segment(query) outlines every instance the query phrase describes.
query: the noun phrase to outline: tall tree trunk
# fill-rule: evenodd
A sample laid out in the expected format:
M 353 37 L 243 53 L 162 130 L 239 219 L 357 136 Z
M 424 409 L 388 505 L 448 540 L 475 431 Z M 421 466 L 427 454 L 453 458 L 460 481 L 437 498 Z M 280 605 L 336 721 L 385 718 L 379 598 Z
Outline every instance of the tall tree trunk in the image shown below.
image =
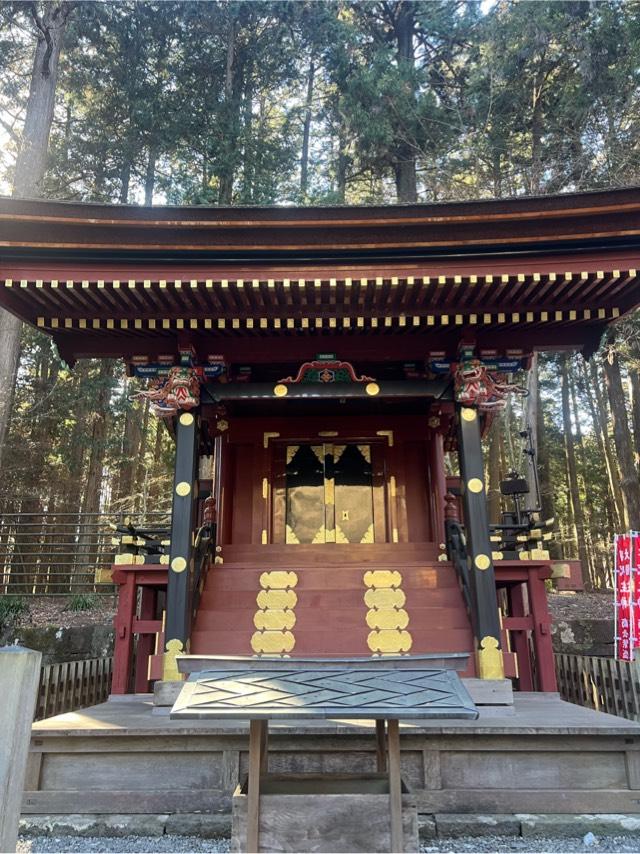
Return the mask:
M 398 153 L 398 158 L 394 166 L 397 197 L 397 202 L 402 203 L 409 204 L 417 202 L 417 188 L 415 166 L 415 156 L 410 153 L 410 146 L 402 146 Z
M 122 204 L 127 204 L 129 199 L 129 193 L 131 173 L 131 162 L 129 153 L 127 150 L 123 155 L 127 158 L 123 163 L 120 174 L 120 189 L 119 202 Z
M 152 144 L 149 147 L 148 152 L 147 165 L 145 177 L 144 196 L 144 202 L 145 206 L 152 206 L 155 183 L 155 177 L 157 157 L 158 152 L 156 146 Z
M 82 512 L 87 513 L 94 513 L 99 511 L 101 502 L 103 470 L 108 432 L 109 422 L 109 406 L 116 364 L 114 359 L 106 359 L 101 361 L 98 374 L 99 387 L 96 401 L 91 420 L 90 454 L 86 478 L 86 486 L 83 497 Z
M 336 176 L 336 189 L 337 201 L 341 204 L 345 204 L 346 198 L 347 172 L 348 168 L 347 145 L 347 133 L 341 116 L 338 131 L 338 146 Z
M 541 110 L 542 106 L 541 99 L 541 93 L 542 79 L 540 74 L 538 74 L 534 86 L 532 101 L 533 107 L 532 111 L 531 134 L 532 139 L 531 146 L 530 192 L 533 194 L 539 194 L 541 190 L 542 169 L 541 154 L 542 124 Z
M 397 200 L 401 203 L 417 203 L 416 158 L 415 149 L 410 140 L 406 139 L 401 126 L 398 133 L 399 140 L 394 151 L 394 166 Z M 415 65 L 414 42 L 415 13 L 414 3 L 402 0 L 397 5 L 397 10 L 394 22 L 394 33 L 396 40 L 398 68 L 412 74 Z
M 313 91 L 314 85 L 315 67 L 314 60 L 311 58 L 307 79 L 307 88 L 303 128 L 301 159 L 300 184 L 300 192 L 303 200 L 306 198 L 308 189 L 308 175 L 310 134 L 312 118 Z
M 163 474 L 162 456 L 163 438 L 167 429 L 165 423 L 162 419 L 158 418 L 156 420 L 153 460 L 150 482 L 148 489 L 148 503 L 151 510 L 157 510 L 159 504 L 163 504 L 163 487 L 167 485 L 163 483 L 164 479 Z
M 574 361 L 568 358 L 568 375 L 572 415 L 575 433 L 576 481 L 579 495 L 586 495 L 584 446 L 577 401 L 577 394 L 574 373 Z M 588 562 L 586 569 L 590 582 L 590 586 L 594 588 L 597 586 L 594 571 L 594 550 L 592 537 L 594 526 L 591 511 L 591 505 L 585 502 L 583 516 L 585 523 L 583 527 L 583 536 Z
M 607 428 L 609 421 L 609 414 L 605 397 L 602 392 L 600 377 L 595 359 L 592 358 L 590 364 L 591 385 L 597 406 L 599 423 L 606 455 L 607 467 L 611 488 L 617 511 L 621 531 L 629 529 L 629 520 L 625 501 L 622 492 L 620 473 L 618 464 Z
M 618 505 L 618 499 L 621 503 L 618 472 L 614 468 L 614 462 L 611 456 L 611 451 L 608 440 L 604 433 L 594 394 L 593 381 L 588 372 L 586 362 L 582 359 L 581 364 L 586 396 L 594 428 L 594 432 L 600 456 L 604 464 L 607 476 L 608 494 L 607 507 L 613 531 L 622 531 L 624 511 L 623 507 Z M 593 370 L 595 366 L 592 360 L 591 366 Z
M 633 429 L 635 456 L 636 466 L 640 461 L 640 374 L 636 368 L 629 369 L 629 374 L 631 389 L 631 406 Z
M 539 396 L 538 363 L 538 353 L 533 353 L 530 368 L 527 379 L 528 396 L 526 400 L 526 418 L 525 429 L 529 431 L 531 443 L 535 456 L 527 456 L 527 464 L 525 474 L 529 489 L 525 504 L 526 508 L 530 510 L 537 509 L 541 497 L 537 494 L 538 438 L 538 418 Z
M 143 509 L 140 505 L 138 495 L 143 502 L 147 468 L 145 458 L 147 447 L 150 409 L 148 400 L 145 400 L 143 408 L 143 415 L 140 440 L 138 450 L 138 456 L 135 477 L 134 491 L 136 496 L 136 509 Z
M 18 524 L 10 582 L 14 592 L 33 592 L 37 580 L 43 573 L 43 563 L 48 557 L 43 549 L 45 497 L 48 478 L 47 461 L 51 446 L 52 399 L 48 393 L 56 380 L 58 363 L 51 351 L 47 349 L 37 363 L 33 384 L 33 399 L 40 404 L 31 408 L 29 420 L 29 429 L 23 440 L 29 449 L 30 461 L 28 476 L 19 486 L 20 504 L 19 510 L 23 514 Z
M 68 16 L 72 7 L 67 3 L 33 4 L 32 15 L 37 32 L 37 39 L 21 146 L 16 162 L 12 195 L 26 197 L 37 197 L 42 194 L 40 185 L 46 170 L 49 137 L 54 111 L 59 58 Z
M 27 106 L 21 144 L 15 167 L 13 183 L 13 196 L 30 197 L 38 196 L 41 191 L 41 182 L 45 174 L 49 139 L 54 110 L 59 58 L 68 16 L 73 6 L 67 3 L 47 3 L 40 6 L 34 3 L 31 8 L 37 34 Z M 0 464 L 12 407 L 20 351 L 21 321 L 4 309 L 0 309 Z
M 257 153 L 254 145 L 253 88 L 253 80 L 250 68 L 246 68 L 243 98 L 243 140 L 242 163 L 242 193 L 241 204 L 253 204 L 255 199 L 256 181 Z M 260 117 L 255 137 L 258 141 L 262 139 L 264 126 L 264 118 L 263 100 L 261 97 L 259 111 Z
M 225 144 L 222 151 L 223 161 L 219 170 L 219 203 L 223 205 L 231 205 L 233 198 L 234 168 L 233 163 L 235 155 L 236 134 L 234 128 L 237 122 L 235 89 L 236 70 L 236 21 L 231 19 L 227 39 L 227 48 L 224 92 L 225 100 L 225 110 L 227 125 L 225 130 L 226 136 Z
M 487 479 L 488 487 L 488 501 L 489 519 L 490 523 L 495 524 L 500 523 L 501 507 L 501 501 L 500 482 L 501 478 L 500 455 L 500 448 L 502 424 L 501 418 L 497 416 L 494 420 L 490 428 L 489 434 L 488 463 L 488 475 Z
M 640 530 L 640 483 L 634 461 L 633 444 L 627 416 L 627 404 L 624 394 L 621 377 L 619 361 L 616 353 L 612 349 L 604 360 L 604 367 L 609 401 L 611 408 L 614 438 L 621 474 L 621 488 L 627 517 L 632 530 Z
M 585 529 L 583 507 L 580 497 L 577 474 L 574 436 L 571 418 L 568 367 L 569 357 L 564 353 L 560 358 L 561 372 L 561 390 L 563 427 L 567 464 L 570 498 L 576 532 L 578 553 L 583 569 L 583 575 L 589 576 L 589 557 L 585 540 Z
M 100 511 L 102 493 L 103 473 L 109 423 L 109 405 L 115 368 L 115 360 L 102 360 L 98 374 L 99 388 L 91 422 L 90 451 L 84 491 L 82 510 L 85 515 L 78 542 L 78 559 L 75 566 L 80 568 L 80 572 L 89 576 L 90 585 L 95 568 L 98 555 L 99 520 L 96 514 Z
M 537 453 L 538 466 L 540 486 L 540 501 L 543 520 L 554 518 L 555 514 L 554 492 L 551 478 L 549 457 L 547 439 L 544 421 L 544 408 L 540 400 L 537 410 L 537 425 L 536 429 L 537 443 L 536 449 Z

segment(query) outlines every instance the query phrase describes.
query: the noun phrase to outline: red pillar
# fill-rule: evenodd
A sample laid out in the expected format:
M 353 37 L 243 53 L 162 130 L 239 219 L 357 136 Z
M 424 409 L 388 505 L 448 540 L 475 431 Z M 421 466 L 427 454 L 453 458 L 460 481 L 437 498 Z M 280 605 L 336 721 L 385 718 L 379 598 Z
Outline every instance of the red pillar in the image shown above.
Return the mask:
M 534 689 L 530 647 L 526 630 L 516 630 L 511 633 L 514 651 L 517 655 L 519 691 L 533 691 Z M 509 595 L 510 615 L 514 617 L 525 617 L 524 585 L 520 583 L 508 586 Z
M 147 693 L 149 689 L 149 681 L 148 672 L 150 655 L 154 652 L 155 635 L 146 633 L 139 635 L 136 650 L 135 685 L 135 693 Z M 145 621 L 155 619 L 156 589 L 144 586 L 141 590 L 140 620 Z
M 439 432 L 434 431 L 431 435 L 430 454 L 431 481 L 434 499 L 433 504 L 434 515 L 433 522 L 433 540 L 438 544 L 445 541 L 445 496 L 447 492 L 444 452 L 444 442 L 443 435 Z
M 132 669 L 133 641 L 132 625 L 135 616 L 136 604 L 135 572 L 123 572 L 124 581 L 119 587 L 118 603 L 116 616 L 114 620 L 115 630 L 114 661 L 111 694 L 126 694 L 129 690 L 129 677 Z
M 551 630 L 552 619 L 548 609 L 545 582 L 542 574 L 546 572 L 546 568 L 542 567 L 539 570 L 530 571 L 528 577 L 528 590 L 529 602 L 534 628 L 533 634 L 537 674 L 538 690 L 545 692 L 554 692 L 558 691 L 557 684 Z

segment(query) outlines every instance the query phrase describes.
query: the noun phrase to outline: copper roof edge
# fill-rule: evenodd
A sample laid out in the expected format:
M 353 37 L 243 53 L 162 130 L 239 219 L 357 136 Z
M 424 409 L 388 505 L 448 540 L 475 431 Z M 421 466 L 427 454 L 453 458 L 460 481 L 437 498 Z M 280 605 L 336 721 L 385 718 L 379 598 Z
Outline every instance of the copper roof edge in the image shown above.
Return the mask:
M 295 223 L 311 223 L 317 217 L 333 222 L 342 218 L 351 225 L 357 224 L 358 216 L 371 217 L 379 223 L 382 216 L 398 222 L 440 222 L 459 217 L 468 221 L 474 221 L 474 208 L 483 218 L 492 208 L 496 214 L 531 215 L 560 215 L 602 213 L 610 209 L 622 211 L 640 207 L 640 185 L 543 195 L 523 195 L 462 200 L 458 201 L 445 200 L 411 204 L 397 203 L 385 205 L 283 205 L 253 206 L 157 205 L 152 206 L 22 197 L 0 195 L 0 212 L 18 217 L 17 208 L 31 208 L 32 212 L 25 211 L 21 216 L 38 219 L 37 209 L 49 208 L 61 218 L 67 220 L 71 211 L 93 212 L 93 215 L 82 216 L 84 222 L 106 225 L 111 218 L 120 225 L 130 219 L 138 225 L 146 223 L 171 226 L 184 224 L 194 228 L 200 221 L 197 217 L 207 213 L 211 218 L 202 221 L 203 226 L 227 224 L 231 227 L 258 225 L 265 225 L 272 222 L 280 226 Z M 177 214 L 188 215 L 174 221 L 165 215 Z M 150 221 L 146 217 L 153 213 L 160 221 Z M 247 219 L 247 214 L 262 215 Z

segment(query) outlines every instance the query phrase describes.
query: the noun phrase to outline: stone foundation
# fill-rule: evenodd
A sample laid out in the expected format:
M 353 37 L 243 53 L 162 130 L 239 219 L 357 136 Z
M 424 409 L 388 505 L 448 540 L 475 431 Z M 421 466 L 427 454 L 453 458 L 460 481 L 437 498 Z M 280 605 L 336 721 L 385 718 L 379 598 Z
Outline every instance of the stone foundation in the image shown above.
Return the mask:
M 625 814 L 418 814 L 419 837 L 424 841 L 440 837 L 481 836 L 544 837 L 581 837 L 590 831 L 597 836 L 620 836 L 640 832 L 640 816 Z M 104 815 L 98 814 L 26 815 L 20 821 L 20 835 L 28 836 L 118 837 L 128 835 L 149 836 L 178 835 L 205 838 L 231 838 L 231 813 L 222 813 L 214 815 L 183 813 L 179 814 L 138 814 Z

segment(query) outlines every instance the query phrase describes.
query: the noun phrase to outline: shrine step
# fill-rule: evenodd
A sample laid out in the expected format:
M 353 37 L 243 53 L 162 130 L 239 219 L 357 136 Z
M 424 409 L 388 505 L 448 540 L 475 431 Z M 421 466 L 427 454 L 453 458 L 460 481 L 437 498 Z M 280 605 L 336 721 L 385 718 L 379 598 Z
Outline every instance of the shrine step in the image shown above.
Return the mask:
M 374 652 L 367 645 L 367 636 L 370 631 L 365 623 L 364 630 L 359 626 L 345 626 L 339 631 L 334 627 L 324 630 L 308 630 L 295 628 L 292 632 L 296 643 L 285 653 L 305 657 L 354 657 L 370 655 Z M 247 655 L 255 654 L 257 650 L 252 646 L 252 636 L 256 631 L 253 626 L 250 633 L 243 632 L 211 631 L 193 631 L 191 638 L 191 653 L 196 654 Z M 431 631 L 411 628 L 412 645 L 406 652 L 420 653 L 453 652 L 469 652 L 472 648 L 471 633 L 460 630 L 444 631 L 436 629 Z M 463 672 L 467 675 L 473 675 L 473 664 L 470 658 L 469 669 Z M 274 651 L 265 654 L 278 654 Z
M 435 561 L 409 565 L 379 563 L 373 566 L 333 562 L 328 565 L 291 565 L 280 570 L 257 561 L 255 546 L 251 562 L 215 564 L 210 567 L 191 635 L 190 651 L 195 654 L 245 655 L 260 654 L 287 654 L 316 657 L 368 656 L 377 653 L 411 653 L 470 652 L 474 646 L 468 616 L 452 563 Z M 474 663 L 471 659 L 466 676 L 474 675 Z
M 402 590 L 410 588 L 425 590 L 441 589 L 445 588 L 458 589 L 458 581 L 452 564 L 443 562 L 417 566 L 406 566 L 380 564 L 374 567 L 333 564 L 322 566 L 309 566 L 302 564 L 293 564 L 286 567 L 286 571 L 296 573 L 297 577 L 295 588 L 302 587 L 309 590 L 329 590 L 342 591 L 351 589 L 363 592 L 367 589 L 364 578 L 367 572 L 377 571 L 400 572 Z M 257 563 L 212 564 L 211 565 L 207 577 L 204 594 L 212 590 L 254 591 L 260 587 L 260 575 L 265 572 L 271 572 L 281 568 Z
M 213 607 L 209 609 L 202 609 L 198 616 L 197 628 L 201 631 L 226 631 L 255 630 L 254 619 L 256 608 L 255 595 L 252 603 L 237 604 L 234 599 L 226 604 L 224 610 Z M 413 632 L 418 626 L 430 631 L 468 628 L 468 619 L 466 613 L 455 604 L 449 607 L 436 605 L 411 607 L 410 622 Z M 304 629 L 316 631 L 326 628 L 327 616 L 322 607 L 325 603 L 321 596 L 314 595 L 308 599 L 300 597 L 295 610 L 296 622 L 304 620 Z M 342 625 L 348 625 L 352 622 L 365 625 L 367 609 L 362 596 L 352 604 L 344 601 L 345 597 L 340 597 L 340 606 L 332 609 L 332 620 Z
M 336 543 L 324 546 L 301 544 L 293 546 L 289 544 L 270 544 L 257 546 L 250 544 L 231 544 L 222 546 L 219 553 L 223 558 L 225 563 L 260 563 L 264 568 L 271 567 L 302 565 L 309 567 L 341 564 L 369 568 L 373 565 L 389 563 L 405 566 L 412 564 L 427 564 L 438 560 L 440 549 L 436 543 L 398 543 L 352 544 Z

